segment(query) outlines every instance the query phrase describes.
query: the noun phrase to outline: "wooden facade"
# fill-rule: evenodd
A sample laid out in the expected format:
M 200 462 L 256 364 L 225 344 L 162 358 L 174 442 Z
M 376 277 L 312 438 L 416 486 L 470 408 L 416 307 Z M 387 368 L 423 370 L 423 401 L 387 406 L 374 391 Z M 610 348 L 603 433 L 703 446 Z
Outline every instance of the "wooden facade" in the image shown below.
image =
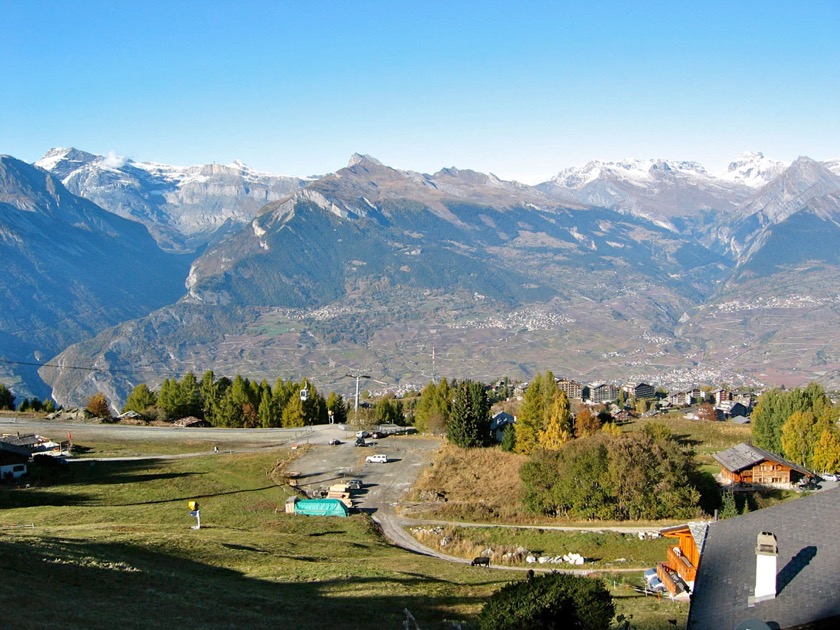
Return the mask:
M 683 525 L 659 531 L 665 537 L 677 539 L 677 544 L 668 548 L 666 561 L 657 565 L 657 575 L 672 595 L 684 590 L 682 582 L 690 591 L 693 587 L 700 558 L 700 551 L 689 525 Z
M 779 456 L 749 444 L 739 444 L 713 456 L 721 466 L 721 478 L 730 484 L 743 485 L 756 485 L 782 487 L 790 486 L 797 483 L 804 478 L 813 478 L 813 473 Z

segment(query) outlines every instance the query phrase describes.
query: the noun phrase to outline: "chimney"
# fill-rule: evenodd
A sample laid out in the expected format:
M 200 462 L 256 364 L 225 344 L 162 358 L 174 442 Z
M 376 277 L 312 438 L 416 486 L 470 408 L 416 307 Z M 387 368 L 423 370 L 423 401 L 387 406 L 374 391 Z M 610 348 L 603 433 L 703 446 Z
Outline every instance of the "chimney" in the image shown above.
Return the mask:
M 762 532 L 757 536 L 756 555 L 756 577 L 753 603 L 776 598 L 778 545 L 775 535 L 769 532 Z

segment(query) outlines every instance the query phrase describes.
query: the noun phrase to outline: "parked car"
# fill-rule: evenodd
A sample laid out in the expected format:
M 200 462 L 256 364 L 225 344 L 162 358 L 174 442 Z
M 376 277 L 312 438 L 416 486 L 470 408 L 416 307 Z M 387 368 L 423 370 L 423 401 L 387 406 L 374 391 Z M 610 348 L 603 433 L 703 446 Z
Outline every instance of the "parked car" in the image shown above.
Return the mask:
M 655 592 L 664 592 L 666 589 L 665 585 L 661 581 L 658 577 L 654 577 L 649 583 L 649 588 Z
M 371 438 L 376 439 L 381 439 L 387 437 L 387 433 L 376 431 L 378 432 L 374 432 L 371 434 Z
M 836 482 L 840 477 L 839 478 L 837 474 L 830 473 L 826 473 L 819 476 L 825 481 Z
M 652 579 L 657 578 L 657 572 L 655 568 L 647 569 L 644 573 L 644 578 L 645 580 L 649 585 L 652 580 Z
M 362 430 L 357 432 L 355 434 L 357 438 L 366 438 L 370 437 L 370 433 L 367 431 Z
M 361 490 L 363 487 L 363 483 L 361 479 L 350 479 L 347 483 L 348 490 Z
M 355 446 L 358 447 L 362 447 L 367 446 L 367 444 L 364 438 L 360 437 L 358 437 L 355 442 Z
M 340 445 L 342 442 L 340 440 L 336 439 L 332 439 L 330 440 L 329 441 L 329 445 Z
M 366 457 L 366 463 L 387 463 L 387 456 L 383 454 L 377 454 L 371 455 Z

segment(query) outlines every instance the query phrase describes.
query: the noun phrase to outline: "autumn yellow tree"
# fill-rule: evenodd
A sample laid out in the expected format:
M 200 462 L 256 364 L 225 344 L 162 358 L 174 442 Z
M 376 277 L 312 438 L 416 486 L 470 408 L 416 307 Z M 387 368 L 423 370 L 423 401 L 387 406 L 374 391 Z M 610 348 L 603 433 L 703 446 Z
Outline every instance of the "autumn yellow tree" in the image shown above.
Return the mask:
M 811 467 L 815 447 L 823 431 L 831 427 L 824 416 L 819 417 L 810 411 L 794 411 L 782 427 L 781 442 L 785 457 L 798 464 Z
M 98 392 L 89 398 L 87 402 L 86 409 L 92 414 L 97 417 L 103 418 L 107 418 L 111 416 L 110 406 L 106 397 L 102 392 Z
M 601 421 L 597 414 L 594 414 L 589 407 L 584 407 L 577 415 L 575 421 L 575 434 L 577 438 L 592 436 L 600 432 L 601 428 Z
M 557 450 L 570 440 L 572 436 L 570 405 L 567 395 L 561 390 L 557 389 L 554 393 L 554 399 L 549 410 L 547 418 L 543 428 L 538 431 L 538 442 L 541 447 L 551 450 Z
M 835 429 L 825 428 L 821 433 L 819 438 L 814 448 L 812 463 L 814 470 L 821 472 L 835 472 L 840 471 L 840 437 Z

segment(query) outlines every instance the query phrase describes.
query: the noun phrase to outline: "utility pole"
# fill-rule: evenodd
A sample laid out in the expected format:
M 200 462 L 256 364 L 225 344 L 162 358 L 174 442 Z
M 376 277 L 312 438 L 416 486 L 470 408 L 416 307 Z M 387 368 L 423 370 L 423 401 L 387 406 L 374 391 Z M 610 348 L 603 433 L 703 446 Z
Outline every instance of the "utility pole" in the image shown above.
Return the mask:
M 359 382 L 361 378 L 369 379 L 372 378 L 368 375 L 362 374 L 357 373 L 357 374 L 348 373 L 344 376 L 351 378 L 355 378 L 356 382 L 355 391 L 354 416 L 354 421 L 357 422 L 358 420 L 359 390 Z

